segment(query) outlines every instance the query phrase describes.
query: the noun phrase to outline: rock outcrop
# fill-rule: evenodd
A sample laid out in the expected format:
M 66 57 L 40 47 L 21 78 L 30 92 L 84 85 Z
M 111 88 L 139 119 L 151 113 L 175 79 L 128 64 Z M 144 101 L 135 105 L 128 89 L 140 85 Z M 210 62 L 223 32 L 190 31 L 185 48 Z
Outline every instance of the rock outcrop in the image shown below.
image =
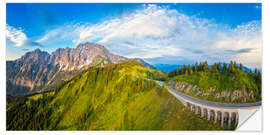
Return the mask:
M 208 100 L 222 102 L 235 103 L 239 103 L 254 102 L 255 100 L 255 96 L 256 96 L 251 90 L 249 93 L 248 89 L 224 90 L 220 91 L 216 88 L 210 88 L 206 90 L 204 90 L 200 88 L 196 85 L 193 85 L 187 82 L 175 82 L 172 80 L 170 80 L 169 83 L 170 86 L 180 92 L 184 93 L 188 95 L 197 97 L 198 98 Z

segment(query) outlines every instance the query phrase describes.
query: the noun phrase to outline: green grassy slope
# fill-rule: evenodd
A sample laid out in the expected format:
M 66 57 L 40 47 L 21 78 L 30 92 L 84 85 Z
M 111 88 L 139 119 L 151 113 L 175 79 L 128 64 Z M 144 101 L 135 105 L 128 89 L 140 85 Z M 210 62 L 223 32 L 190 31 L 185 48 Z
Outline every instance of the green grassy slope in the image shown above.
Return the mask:
M 220 72 L 195 72 L 197 73 L 179 75 L 172 78 L 170 78 L 176 82 L 187 82 L 190 84 L 198 86 L 202 91 L 205 95 L 199 95 L 195 93 L 189 93 L 189 95 L 208 100 L 224 102 L 232 102 L 236 103 L 245 102 L 250 102 L 261 101 L 261 91 L 258 87 L 254 79 L 255 77 L 251 74 L 243 72 L 239 70 L 233 73 L 227 72 L 224 73 Z M 219 93 L 225 92 L 223 91 L 234 93 L 232 92 L 238 91 L 243 93 L 244 98 L 235 99 L 234 101 L 231 101 L 231 97 L 225 98 L 224 97 L 220 98 L 215 98 L 216 94 L 221 94 Z
M 7 111 L 7 130 L 20 130 L 24 129 L 31 130 L 217 130 L 221 129 L 218 125 L 203 119 L 186 109 L 178 100 L 168 93 L 166 89 L 162 88 L 153 81 L 145 79 L 149 77 L 154 78 L 162 78 L 166 76 L 161 72 L 142 67 L 138 62 L 132 61 L 129 61 L 119 64 L 102 67 L 92 67 L 73 78 L 72 80 L 67 82 L 54 93 L 20 99 L 12 104 Z

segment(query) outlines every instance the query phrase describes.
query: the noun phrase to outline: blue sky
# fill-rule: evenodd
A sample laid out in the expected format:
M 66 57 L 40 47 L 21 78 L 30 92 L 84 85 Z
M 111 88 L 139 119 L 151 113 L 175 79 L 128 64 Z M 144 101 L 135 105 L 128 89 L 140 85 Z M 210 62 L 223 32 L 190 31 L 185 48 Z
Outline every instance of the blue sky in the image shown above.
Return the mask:
M 102 44 L 112 52 L 124 56 L 132 58 L 137 57 L 142 58 L 152 64 L 156 64 L 160 63 L 167 64 L 191 64 L 197 61 L 207 60 L 210 62 L 227 62 L 231 60 L 235 60 L 242 63 L 247 66 L 252 68 L 256 67 L 261 69 L 261 48 L 262 44 L 261 25 L 261 4 L 252 3 L 246 4 L 196 4 L 192 3 L 166 4 L 118 4 L 114 3 L 100 4 L 23 4 L 8 3 L 7 8 L 7 59 L 10 60 L 18 58 L 26 52 L 39 48 L 45 51 L 51 52 L 58 48 L 75 47 L 80 43 L 91 42 Z

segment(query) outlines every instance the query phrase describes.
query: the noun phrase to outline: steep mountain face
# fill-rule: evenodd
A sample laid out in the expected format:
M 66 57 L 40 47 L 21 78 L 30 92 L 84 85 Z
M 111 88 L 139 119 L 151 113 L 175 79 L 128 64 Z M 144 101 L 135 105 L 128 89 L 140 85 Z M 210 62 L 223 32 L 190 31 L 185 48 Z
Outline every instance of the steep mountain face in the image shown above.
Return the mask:
M 78 45 L 75 49 L 71 48 L 67 48 L 63 49 L 62 48 L 58 49 L 54 52 L 53 52 L 51 56 L 50 63 L 54 63 L 54 65 L 59 65 L 59 69 L 63 71 L 68 71 L 79 70 L 83 68 L 89 66 L 87 65 L 92 64 L 96 57 L 101 57 L 107 60 L 112 63 L 118 63 L 127 60 L 127 58 L 120 56 L 112 54 L 105 48 L 102 46 L 97 44 L 85 43 L 87 44 L 82 44 Z
M 156 72 L 156 70 L 145 68 L 136 61 L 132 60 L 117 64 L 113 64 L 102 67 L 90 67 L 79 74 L 53 92 L 41 95 L 39 94 L 32 97 L 21 98 L 9 104 L 7 108 L 7 130 L 221 130 L 218 124 L 202 119 L 197 115 L 192 112 L 187 110 L 184 106 L 163 87 L 161 87 L 152 80 L 146 78 L 158 78 L 154 76 L 167 76 L 162 72 Z
M 128 58 L 113 54 L 108 51 L 104 46 L 92 43 L 87 43 L 83 44 L 79 44 L 76 48 L 60 48 L 50 54 L 42 51 L 38 49 L 34 51 L 26 53 L 25 55 L 18 59 L 14 61 L 7 61 L 6 72 L 7 70 L 7 93 L 11 95 L 20 95 L 28 93 L 30 91 L 42 90 L 47 89 L 53 89 L 61 85 L 64 81 L 68 80 L 72 77 L 80 72 L 90 66 L 102 66 L 113 63 L 119 63 L 128 60 Z M 139 63 L 143 62 L 145 63 L 142 59 Z
M 49 62 L 50 58 L 50 54 L 43 52 L 39 50 L 34 50 L 36 51 L 26 53 L 25 55 L 18 59 L 14 61 L 8 61 L 6 66 L 7 76 L 6 74 L 7 80 L 7 93 L 12 95 L 16 95 L 16 93 L 25 93 L 30 89 L 35 88 L 35 86 L 43 85 L 47 80 L 48 80 L 50 72 L 52 74 L 56 72 L 55 67 L 55 66 L 50 63 Z

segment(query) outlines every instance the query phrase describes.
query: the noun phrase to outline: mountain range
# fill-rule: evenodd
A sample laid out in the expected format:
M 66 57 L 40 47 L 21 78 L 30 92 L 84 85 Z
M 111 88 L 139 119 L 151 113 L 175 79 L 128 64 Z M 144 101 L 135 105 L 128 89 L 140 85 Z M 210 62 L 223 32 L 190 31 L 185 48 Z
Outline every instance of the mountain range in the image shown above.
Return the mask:
M 50 54 L 47 52 L 37 49 L 31 52 L 28 52 L 20 58 L 13 61 L 6 61 L 6 76 L 7 94 L 13 95 L 13 96 L 26 94 L 31 92 L 45 90 L 54 89 L 58 87 L 66 81 L 70 79 L 74 76 L 87 68 L 91 66 L 104 66 L 110 64 L 120 63 L 131 59 L 121 56 L 110 53 L 104 46 L 98 44 L 86 42 L 88 43 L 80 44 L 75 48 L 60 48 Z M 148 68 L 152 69 L 155 68 L 141 59 L 135 57 L 134 61 L 135 60 L 143 65 Z

